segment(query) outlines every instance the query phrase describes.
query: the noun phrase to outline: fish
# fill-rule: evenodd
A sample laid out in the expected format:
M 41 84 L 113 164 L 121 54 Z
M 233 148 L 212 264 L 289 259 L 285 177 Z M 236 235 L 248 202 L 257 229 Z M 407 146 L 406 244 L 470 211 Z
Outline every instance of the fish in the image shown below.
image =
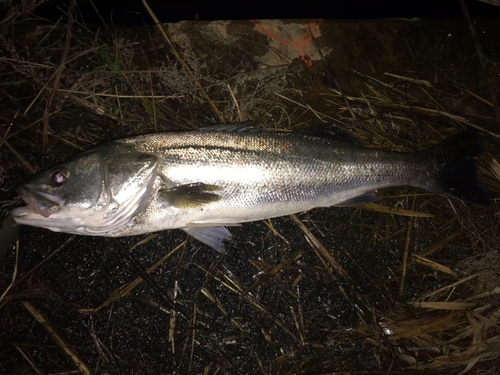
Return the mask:
M 444 193 L 470 203 L 486 205 L 492 203 L 493 193 L 478 180 L 476 159 L 484 147 L 485 134 L 471 128 L 448 138 L 427 150 L 404 153 L 363 147 L 353 134 L 329 124 L 321 124 L 301 132 L 274 132 L 252 131 L 253 125 L 223 124 L 190 131 L 145 134 L 104 142 L 34 175 L 16 187 L 27 206 L 12 209 L 11 214 L 18 224 L 46 228 L 53 231 L 95 236 L 115 237 L 130 236 L 170 229 L 180 229 L 218 251 L 224 251 L 227 242 L 231 240 L 231 234 L 226 227 L 310 210 L 317 207 L 352 206 L 375 201 L 377 189 L 398 186 L 410 186 L 436 193 Z

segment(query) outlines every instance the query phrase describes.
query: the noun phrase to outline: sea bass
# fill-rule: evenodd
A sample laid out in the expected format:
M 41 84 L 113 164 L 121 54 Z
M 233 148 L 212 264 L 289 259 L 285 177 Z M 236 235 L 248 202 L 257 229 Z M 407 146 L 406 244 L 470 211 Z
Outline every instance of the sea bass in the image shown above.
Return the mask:
M 453 136 L 426 151 L 403 153 L 366 148 L 353 144 L 342 129 L 322 126 L 316 127 L 313 134 L 233 131 L 241 127 L 222 126 L 209 127 L 204 131 L 171 132 L 142 135 L 102 143 L 35 175 L 16 188 L 28 206 L 16 208 L 11 212 L 17 223 L 77 234 L 114 237 L 135 235 L 169 229 L 179 228 L 218 251 L 224 250 L 224 242 L 232 237 L 226 226 L 286 215 L 321 207 L 355 205 L 373 201 L 377 189 L 394 186 L 412 186 L 438 193 L 447 193 L 465 201 L 480 204 L 489 204 L 492 200 L 492 193 L 478 181 L 476 158 L 483 148 L 484 134 L 474 130 L 468 130 Z

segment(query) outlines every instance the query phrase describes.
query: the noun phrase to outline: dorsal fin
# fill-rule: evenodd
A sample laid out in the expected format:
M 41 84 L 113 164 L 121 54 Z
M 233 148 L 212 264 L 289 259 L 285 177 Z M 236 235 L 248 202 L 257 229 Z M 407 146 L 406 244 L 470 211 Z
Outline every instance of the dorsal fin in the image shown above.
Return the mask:
M 205 131 L 228 132 L 260 132 L 263 130 L 258 127 L 258 123 L 254 121 L 248 121 L 246 122 L 240 122 L 224 124 L 219 124 L 202 127 L 196 130 L 200 131 Z
M 308 127 L 303 129 L 295 130 L 294 133 L 333 140 L 340 142 L 349 143 L 358 146 L 362 146 L 363 142 L 354 134 L 346 130 L 340 128 L 336 126 L 331 123 L 323 123 Z

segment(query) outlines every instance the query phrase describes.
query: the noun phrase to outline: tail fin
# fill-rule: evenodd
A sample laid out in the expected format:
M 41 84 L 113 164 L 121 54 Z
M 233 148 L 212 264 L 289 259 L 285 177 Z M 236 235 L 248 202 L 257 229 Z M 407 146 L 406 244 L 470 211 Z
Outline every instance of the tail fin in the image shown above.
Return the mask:
M 448 193 L 458 198 L 467 202 L 485 205 L 492 203 L 493 197 L 492 193 L 478 180 L 477 173 L 478 168 L 475 158 L 483 151 L 485 134 L 473 129 L 469 129 L 446 139 L 429 150 L 434 156 L 437 161 L 438 173 L 436 191 Z

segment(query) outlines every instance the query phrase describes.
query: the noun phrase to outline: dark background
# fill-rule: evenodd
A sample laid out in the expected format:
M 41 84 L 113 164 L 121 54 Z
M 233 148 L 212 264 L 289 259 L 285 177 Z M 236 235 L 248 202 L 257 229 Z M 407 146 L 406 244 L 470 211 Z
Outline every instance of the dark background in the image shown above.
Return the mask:
M 198 20 L 203 21 L 214 20 L 279 19 L 306 19 L 310 18 L 337 19 L 420 18 L 449 18 L 464 17 L 458 0 L 385 1 L 361 1 L 357 0 L 345 1 L 304 1 L 300 3 L 272 1 L 252 1 L 248 0 L 228 1 L 223 3 L 210 1 L 181 1 L 149 0 L 148 4 L 161 22 L 177 22 L 183 20 Z M 77 6 L 79 14 L 87 23 L 102 24 L 102 21 L 119 25 L 133 26 L 154 23 L 140 0 L 107 0 L 103 1 L 77 0 Z M 63 14 L 60 9 L 67 9 L 68 0 L 50 0 L 37 8 L 36 13 L 55 22 Z M 500 7 L 494 6 L 474 0 L 465 2 L 472 17 L 500 17 Z

